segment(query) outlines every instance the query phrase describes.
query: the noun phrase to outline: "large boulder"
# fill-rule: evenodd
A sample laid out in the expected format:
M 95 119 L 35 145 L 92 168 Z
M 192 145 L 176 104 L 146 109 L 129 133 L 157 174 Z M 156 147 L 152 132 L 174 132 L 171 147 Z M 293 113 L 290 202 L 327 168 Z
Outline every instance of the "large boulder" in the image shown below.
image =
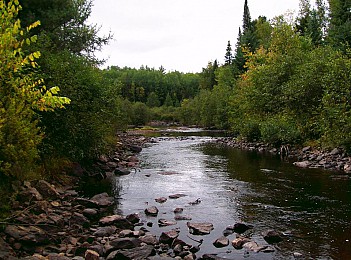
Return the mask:
M 210 234 L 210 233 L 214 228 L 212 223 L 195 223 L 187 222 L 187 225 L 189 229 L 189 232 L 194 235 L 205 235 Z
M 110 206 L 114 204 L 114 198 L 109 196 L 107 193 L 103 193 L 96 195 L 91 198 L 90 200 L 94 202 L 100 207 L 106 207 Z
M 104 217 L 99 220 L 99 224 L 103 226 L 111 226 L 113 225 L 118 228 L 125 229 L 132 229 L 134 228 L 133 224 L 124 217 L 120 215 L 113 215 L 105 217 Z

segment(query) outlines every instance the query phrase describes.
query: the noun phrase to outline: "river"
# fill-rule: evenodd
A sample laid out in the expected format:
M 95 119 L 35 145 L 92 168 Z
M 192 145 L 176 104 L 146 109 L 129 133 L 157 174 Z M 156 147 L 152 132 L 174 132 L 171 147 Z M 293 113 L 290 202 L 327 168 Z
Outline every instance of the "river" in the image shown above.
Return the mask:
M 117 200 L 116 212 L 125 215 L 137 212 L 145 224 L 144 226 L 158 236 L 162 232 L 177 228 L 181 230 L 179 238 L 190 244 L 196 245 L 195 240 L 205 239 L 197 256 L 209 253 L 228 259 L 294 259 L 294 255 L 302 254 L 303 259 L 351 259 L 351 181 L 335 178 L 335 173 L 317 169 L 300 169 L 287 162 L 283 162 L 276 156 L 215 146 L 212 141 L 216 138 L 198 131 L 185 131 L 176 134 L 169 132 L 167 136 L 155 137 L 156 142 L 148 144 L 138 156 L 141 161 L 140 170 L 130 175 L 116 178 L 115 193 Z M 272 229 L 284 234 L 283 241 L 273 246 L 274 253 L 256 253 L 245 249 L 237 250 L 230 245 L 219 249 L 214 247 L 212 243 L 221 236 L 226 227 L 239 222 L 249 224 L 254 227 L 244 234 L 260 245 L 267 245 L 261 232 Z M 157 222 L 160 218 L 174 220 L 174 210 L 177 206 L 185 209 L 182 214 L 192 217 L 191 222 L 212 222 L 215 229 L 207 236 L 194 236 L 189 233 L 185 221 L 178 221 L 176 225 L 167 227 L 158 227 Z M 157 206 L 160 211 L 158 217 L 149 217 L 144 214 L 144 209 L 151 206 Z M 164 204 L 156 203 L 155 198 L 166 197 L 173 194 L 182 194 L 187 195 L 178 199 L 168 199 Z M 193 205 L 188 203 L 200 198 L 201 204 Z M 228 237 L 231 242 L 235 237 L 234 233 Z M 154 223 L 152 227 L 147 227 L 146 222 Z

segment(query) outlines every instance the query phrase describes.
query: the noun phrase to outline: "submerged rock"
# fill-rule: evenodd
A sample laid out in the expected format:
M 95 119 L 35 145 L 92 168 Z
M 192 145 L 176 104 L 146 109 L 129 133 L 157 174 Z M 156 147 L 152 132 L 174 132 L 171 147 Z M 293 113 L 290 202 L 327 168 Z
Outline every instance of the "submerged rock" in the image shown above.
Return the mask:
M 263 238 L 264 236 L 265 241 L 267 241 L 267 243 L 272 244 L 281 242 L 283 239 L 280 233 L 277 232 L 273 230 L 268 230 L 263 233 Z
M 167 198 L 163 197 L 159 197 L 161 198 L 157 198 L 154 200 L 158 203 L 165 203 L 167 200 Z
M 158 221 L 158 225 L 161 227 L 176 225 L 178 223 L 175 221 L 163 219 L 159 219 Z

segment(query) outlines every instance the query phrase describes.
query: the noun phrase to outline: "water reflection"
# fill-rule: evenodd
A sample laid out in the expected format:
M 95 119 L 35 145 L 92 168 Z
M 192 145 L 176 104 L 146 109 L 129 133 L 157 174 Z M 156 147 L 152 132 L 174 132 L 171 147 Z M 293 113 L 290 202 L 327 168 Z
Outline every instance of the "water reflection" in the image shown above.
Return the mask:
M 226 148 L 220 148 L 207 143 L 213 138 L 204 136 L 195 136 L 193 132 L 190 138 L 161 137 L 158 143 L 149 146 L 140 153 L 141 172 L 137 174 L 118 178 L 119 210 L 122 214 L 139 213 L 144 222 L 153 222 L 152 232 L 158 233 L 169 230 L 175 227 L 157 227 L 157 218 L 146 217 L 143 212 L 147 206 L 156 205 L 161 211 L 159 218 L 174 219 L 173 209 L 183 206 L 185 215 L 191 216 L 195 222 L 212 222 L 216 228 L 207 236 L 199 254 L 216 253 L 229 259 L 245 258 L 256 259 L 293 259 L 293 253 L 298 252 L 311 259 L 348 259 L 351 255 L 350 239 L 351 201 L 350 181 L 338 181 L 330 178 L 331 173 L 319 170 L 301 170 L 272 156 Z M 250 253 L 243 250 L 235 250 L 232 246 L 222 249 L 215 249 L 212 242 L 221 235 L 227 225 L 241 221 L 254 225 L 254 229 L 249 232 L 253 240 L 260 244 L 266 244 L 260 233 L 271 228 L 285 233 L 285 240 L 276 247 L 276 251 L 270 254 L 258 253 Z M 155 203 L 155 198 L 166 196 L 182 192 L 188 196 L 161 204 Z M 180 238 L 191 244 L 195 243 L 188 237 L 186 222 L 179 222 L 176 226 L 182 230 Z M 202 202 L 194 207 L 188 203 L 201 197 Z M 230 240 L 234 239 L 236 235 L 231 235 Z

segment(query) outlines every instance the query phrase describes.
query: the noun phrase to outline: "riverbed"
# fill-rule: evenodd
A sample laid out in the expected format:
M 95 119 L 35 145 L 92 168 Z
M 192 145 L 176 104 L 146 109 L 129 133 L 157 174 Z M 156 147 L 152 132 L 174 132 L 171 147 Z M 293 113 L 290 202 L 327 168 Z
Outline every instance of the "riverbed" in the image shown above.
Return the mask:
M 145 227 L 158 236 L 163 232 L 176 228 L 180 229 L 179 239 L 196 246 L 198 240 L 203 239 L 197 257 L 207 253 L 230 259 L 294 259 L 297 255 L 305 259 L 351 259 L 351 189 L 350 180 L 337 178 L 337 173 L 318 169 L 300 169 L 276 156 L 226 147 L 217 147 L 214 142 L 217 137 L 210 133 L 198 130 L 168 131 L 163 135 L 155 137 L 139 155 L 140 168 L 130 175 L 118 177 L 114 186 L 117 203 L 116 212 L 125 215 L 135 213 L 139 214 Z M 260 245 L 268 245 L 261 234 L 267 230 L 274 230 L 283 234 L 283 241 L 273 245 L 274 253 L 256 253 L 246 249 L 236 250 L 230 245 L 223 248 L 215 248 L 212 243 L 221 236 L 226 227 L 239 222 L 254 226 L 245 235 Z M 176 225 L 165 227 L 158 227 L 158 219 L 174 220 L 174 208 L 184 208 L 182 215 L 191 217 L 191 222 L 212 222 L 215 228 L 209 235 L 197 236 L 190 234 L 185 221 L 177 221 Z M 157 217 L 145 216 L 144 209 L 155 205 L 160 211 Z M 176 199 L 168 199 L 169 195 L 175 194 L 186 195 Z M 158 203 L 154 200 L 161 197 L 168 198 L 165 203 Z M 228 237 L 231 242 L 237 236 L 233 234 Z M 202 202 L 193 204 L 197 200 Z

